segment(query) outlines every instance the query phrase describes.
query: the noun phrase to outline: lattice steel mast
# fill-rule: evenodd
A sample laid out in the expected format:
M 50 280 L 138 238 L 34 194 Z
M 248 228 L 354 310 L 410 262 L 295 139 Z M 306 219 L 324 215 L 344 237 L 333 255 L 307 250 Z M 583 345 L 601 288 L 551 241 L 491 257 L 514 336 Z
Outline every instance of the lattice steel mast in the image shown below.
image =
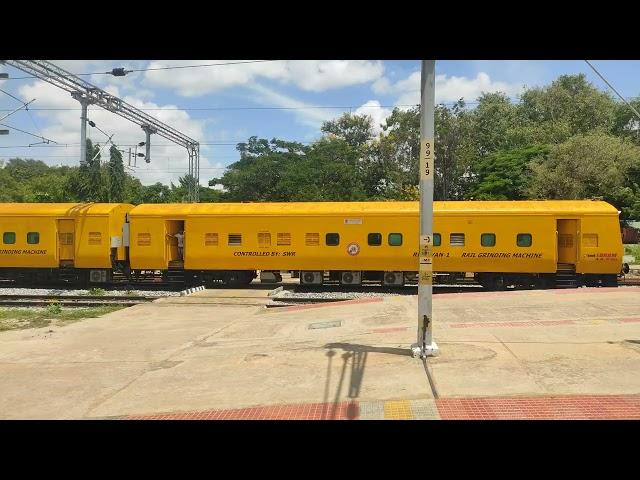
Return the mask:
M 45 60 L 4 60 L 0 63 L 5 63 L 69 92 L 74 99 L 78 100 L 81 105 L 81 152 L 80 163 L 84 164 L 86 160 L 86 137 L 87 107 L 91 104 L 95 104 L 128 120 L 140 126 L 146 134 L 146 162 L 150 163 L 150 134 L 157 134 L 170 141 L 186 148 L 189 156 L 189 168 L 188 173 L 191 178 L 188 185 L 188 195 L 190 201 L 197 202 L 199 197 L 199 143 L 175 129 L 127 103 L 118 97 L 114 96 L 71 73 Z

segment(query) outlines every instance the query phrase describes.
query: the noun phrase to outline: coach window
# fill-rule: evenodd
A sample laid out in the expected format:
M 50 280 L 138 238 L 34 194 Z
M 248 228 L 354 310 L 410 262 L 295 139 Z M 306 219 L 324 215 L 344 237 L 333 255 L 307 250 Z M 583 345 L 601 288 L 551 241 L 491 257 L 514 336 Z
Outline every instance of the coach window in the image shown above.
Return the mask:
M 588 247 L 598 247 L 598 235 L 596 234 L 585 234 L 587 233 L 583 234 L 583 246 Z
M 496 242 L 496 235 L 492 233 L 484 233 L 482 234 L 481 235 L 481 246 L 486 247 L 491 247 L 495 246 Z
M 15 244 L 16 239 L 16 235 L 15 232 L 4 232 L 3 235 L 3 243 L 6 244 Z
M 277 233 L 277 245 L 280 246 L 290 246 L 292 241 L 291 238 L 291 233 Z
M 380 233 L 369 233 L 368 236 L 368 245 L 371 246 L 380 246 L 382 243 L 382 234 Z
M 326 236 L 326 245 L 329 246 L 338 246 L 340 241 L 339 234 L 337 233 L 327 233 Z
M 441 235 L 438 233 L 434 233 L 433 236 L 433 246 L 436 247 L 441 245 Z
M 271 236 L 269 232 L 258 232 L 258 246 L 262 248 L 266 248 L 271 246 Z
M 205 247 L 206 246 L 218 246 L 218 233 L 205 233 L 204 240 Z
M 517 246 L 520 247 L 530 247 L 532 244 L 532 235 L 527 233 L 520 233 L 522 234 L 517 234 Z
M 319 233 L 306 233 L 305 236 L 305 245 L 308 246 L 319 246 Z
M 39 233 L 37 232 L 28 232 L 27 235 L 27 243 L 30 244 L 39 244 Z
M 463 233 L 454 233 L 450 234 L 450 245 L 453 246 L 464 246 L 465 244 L 465 234 Z
M 241 246 L 242 244 L 242 235 L 238 233 L 232 233 L 228 234 L 228 245 L 231 246 Z
M 401 233 L 390 233 L 388 237 L 388 242 L 390 246 L 401 246 L 403 241 L 403 238 Z

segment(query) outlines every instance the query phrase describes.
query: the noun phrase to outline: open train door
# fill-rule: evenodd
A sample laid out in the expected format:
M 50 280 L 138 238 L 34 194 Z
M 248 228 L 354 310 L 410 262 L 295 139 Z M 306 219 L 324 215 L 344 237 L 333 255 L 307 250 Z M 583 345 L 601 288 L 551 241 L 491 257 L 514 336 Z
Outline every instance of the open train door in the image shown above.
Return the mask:
M 557 222 L 557 230 L 558 234 L 557 238 L 558 246 L 558 264 L 568 264 L 575 265 L 577 262 L 578 226 L 578 220 L 574 219 L 568 220 L 559 220 Z
M 75 231 L 75 221 L 72 219 L 65 219 L 61 220 L 58 220 L 58 248 L 59 262 L 61 266 L 68 265 L 72 266 L 74 264 L 75 254 L 75 247 L 74 243 Z
M 184 220 L 165 220 L 166 244 L 166 257 L 170 268 L 183 268 L 184 260 L 180 254 L 178 247 L 178 242 L 174 235 L 181 231 L 184 232 Z

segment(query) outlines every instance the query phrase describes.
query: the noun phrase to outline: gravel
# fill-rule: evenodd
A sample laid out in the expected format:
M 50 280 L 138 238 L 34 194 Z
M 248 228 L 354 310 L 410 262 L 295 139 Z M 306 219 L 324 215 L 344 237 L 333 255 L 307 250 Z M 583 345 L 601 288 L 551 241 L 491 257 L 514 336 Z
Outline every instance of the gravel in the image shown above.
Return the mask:
M 297 298 L 320 299 L 353 299 L 369 297 L 388 296 L 399 296 L 399 293 L 383 292 L 335 292 L 337 291 L 329 292 L 297 292 L 285 291 L 277 297 L 281 298 Z
M 73 290 L 65 289 L 22 288 L 0 288 L 0 295 L 22 295 L 26 296 L 33 295 L 77 296 L 82 295 L 91 295 L 90 290 L 84 289 Z M 180 292 L 172 291 L 146 290 L 132 290 L 128 292 L 127 290 L 111 290 L 105 289 L 103 295 L 106 296 L 121 296 L 125 297 L 130 296 L 158 297 L 171 296 L 179 296 Z

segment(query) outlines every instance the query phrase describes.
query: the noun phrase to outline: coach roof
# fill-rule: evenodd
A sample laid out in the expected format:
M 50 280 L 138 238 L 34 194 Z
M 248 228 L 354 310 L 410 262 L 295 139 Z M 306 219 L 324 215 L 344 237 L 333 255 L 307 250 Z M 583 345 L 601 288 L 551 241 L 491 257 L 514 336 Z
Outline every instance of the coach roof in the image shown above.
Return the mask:
M 398 215 L 418 213 L 418 202 L 390 202 L 334 202 L 232 203 L 172 204 L 143 204 L 132 209 L 129 214 L 132 217 L 178 217 L 220 215 L 245 215 L 249 216 L 260 215 L 328 216 L 333 215 L 347 216 L 352 215 Z M 553 215 L 588 215 L 617 214 L 615 207 L 603 201 L 581 200 L 542 200 L 538 201 L 456 201 L 434 202 L 435 215 L 444 213 L 456 215 L 507 215 L 520 214 Z
M 118 203 L 0 203 L 0 216 L 45 216 L 68 217 L 83 215 L 107 215 L 122 205 Z

